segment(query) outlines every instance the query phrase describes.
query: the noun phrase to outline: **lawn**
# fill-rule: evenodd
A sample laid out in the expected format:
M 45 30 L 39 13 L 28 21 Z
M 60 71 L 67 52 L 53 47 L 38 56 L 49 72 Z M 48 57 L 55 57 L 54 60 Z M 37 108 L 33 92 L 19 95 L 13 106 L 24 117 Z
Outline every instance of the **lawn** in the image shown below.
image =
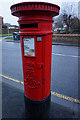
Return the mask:
M 0 34 L 0 37 L 4 37 L 8 36 L 8 34 Z M 12 36 L 14 34 L 9 34 L 9 36 Z
M 13 39 L 13 37 L 6 37 L 8 38 L 4 38 L 7 39 Z

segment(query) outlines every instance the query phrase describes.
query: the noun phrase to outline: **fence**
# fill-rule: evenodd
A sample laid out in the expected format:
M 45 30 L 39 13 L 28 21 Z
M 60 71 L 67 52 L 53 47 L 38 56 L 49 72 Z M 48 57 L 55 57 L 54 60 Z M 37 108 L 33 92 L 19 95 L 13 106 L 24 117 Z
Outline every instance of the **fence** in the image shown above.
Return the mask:
M 53 41 L 59 41 L 72 42 L 80 42 L 80 35 L 76 34 L 53 34 Z

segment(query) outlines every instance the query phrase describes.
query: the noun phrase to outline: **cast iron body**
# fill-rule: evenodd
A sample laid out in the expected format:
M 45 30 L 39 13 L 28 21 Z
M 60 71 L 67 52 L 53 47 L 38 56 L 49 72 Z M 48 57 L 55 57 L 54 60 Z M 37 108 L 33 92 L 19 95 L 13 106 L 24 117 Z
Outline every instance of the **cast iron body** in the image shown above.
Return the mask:
M 59 10 L 60 10 L 59 6 L 53 4 L 41 2 L 25 2 L 23 3 L 19 3 L 11 6 L 11 11 L 12 15 L 19 17 L 19 20 L 18 20 L 20 31 L 19 31 L 21 42 L 22 55 L 23 67 L 24 85 L 25 93 L 26 97 L 30 99 L 31 100 L 40 101 L 45 99 L 49 97 L 47 96 L 50 96 L 51 72 L 51 62 L 52 44 L 52 33 L 53 35 L 52 27 L 53 19 L 51 18 L 59 14 Z M 25 55 L 24 54 L 24 38 L 30 38 L 28 39 L 34 38 L 35 50 L 35 56 Z M 38 39 L 39 37 L 39 41 Z

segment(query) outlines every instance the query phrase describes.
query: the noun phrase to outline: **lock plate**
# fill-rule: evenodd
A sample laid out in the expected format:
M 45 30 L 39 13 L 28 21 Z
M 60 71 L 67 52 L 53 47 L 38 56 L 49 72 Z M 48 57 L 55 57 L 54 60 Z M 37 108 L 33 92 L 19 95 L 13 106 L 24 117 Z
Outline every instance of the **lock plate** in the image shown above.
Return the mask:
M 42 37 L 37 37 L 37 42 L 41 42 L 42 41 Z

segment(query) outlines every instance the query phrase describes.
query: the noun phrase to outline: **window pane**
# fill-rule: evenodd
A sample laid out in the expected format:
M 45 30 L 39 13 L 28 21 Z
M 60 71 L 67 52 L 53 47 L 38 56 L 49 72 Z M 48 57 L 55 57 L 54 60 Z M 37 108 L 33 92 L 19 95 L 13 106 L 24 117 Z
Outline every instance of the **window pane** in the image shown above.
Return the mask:
M 33 56 L 35 56 L 35 42 L 34 38 L 23 38 L 24 44 L 24 55 Z

